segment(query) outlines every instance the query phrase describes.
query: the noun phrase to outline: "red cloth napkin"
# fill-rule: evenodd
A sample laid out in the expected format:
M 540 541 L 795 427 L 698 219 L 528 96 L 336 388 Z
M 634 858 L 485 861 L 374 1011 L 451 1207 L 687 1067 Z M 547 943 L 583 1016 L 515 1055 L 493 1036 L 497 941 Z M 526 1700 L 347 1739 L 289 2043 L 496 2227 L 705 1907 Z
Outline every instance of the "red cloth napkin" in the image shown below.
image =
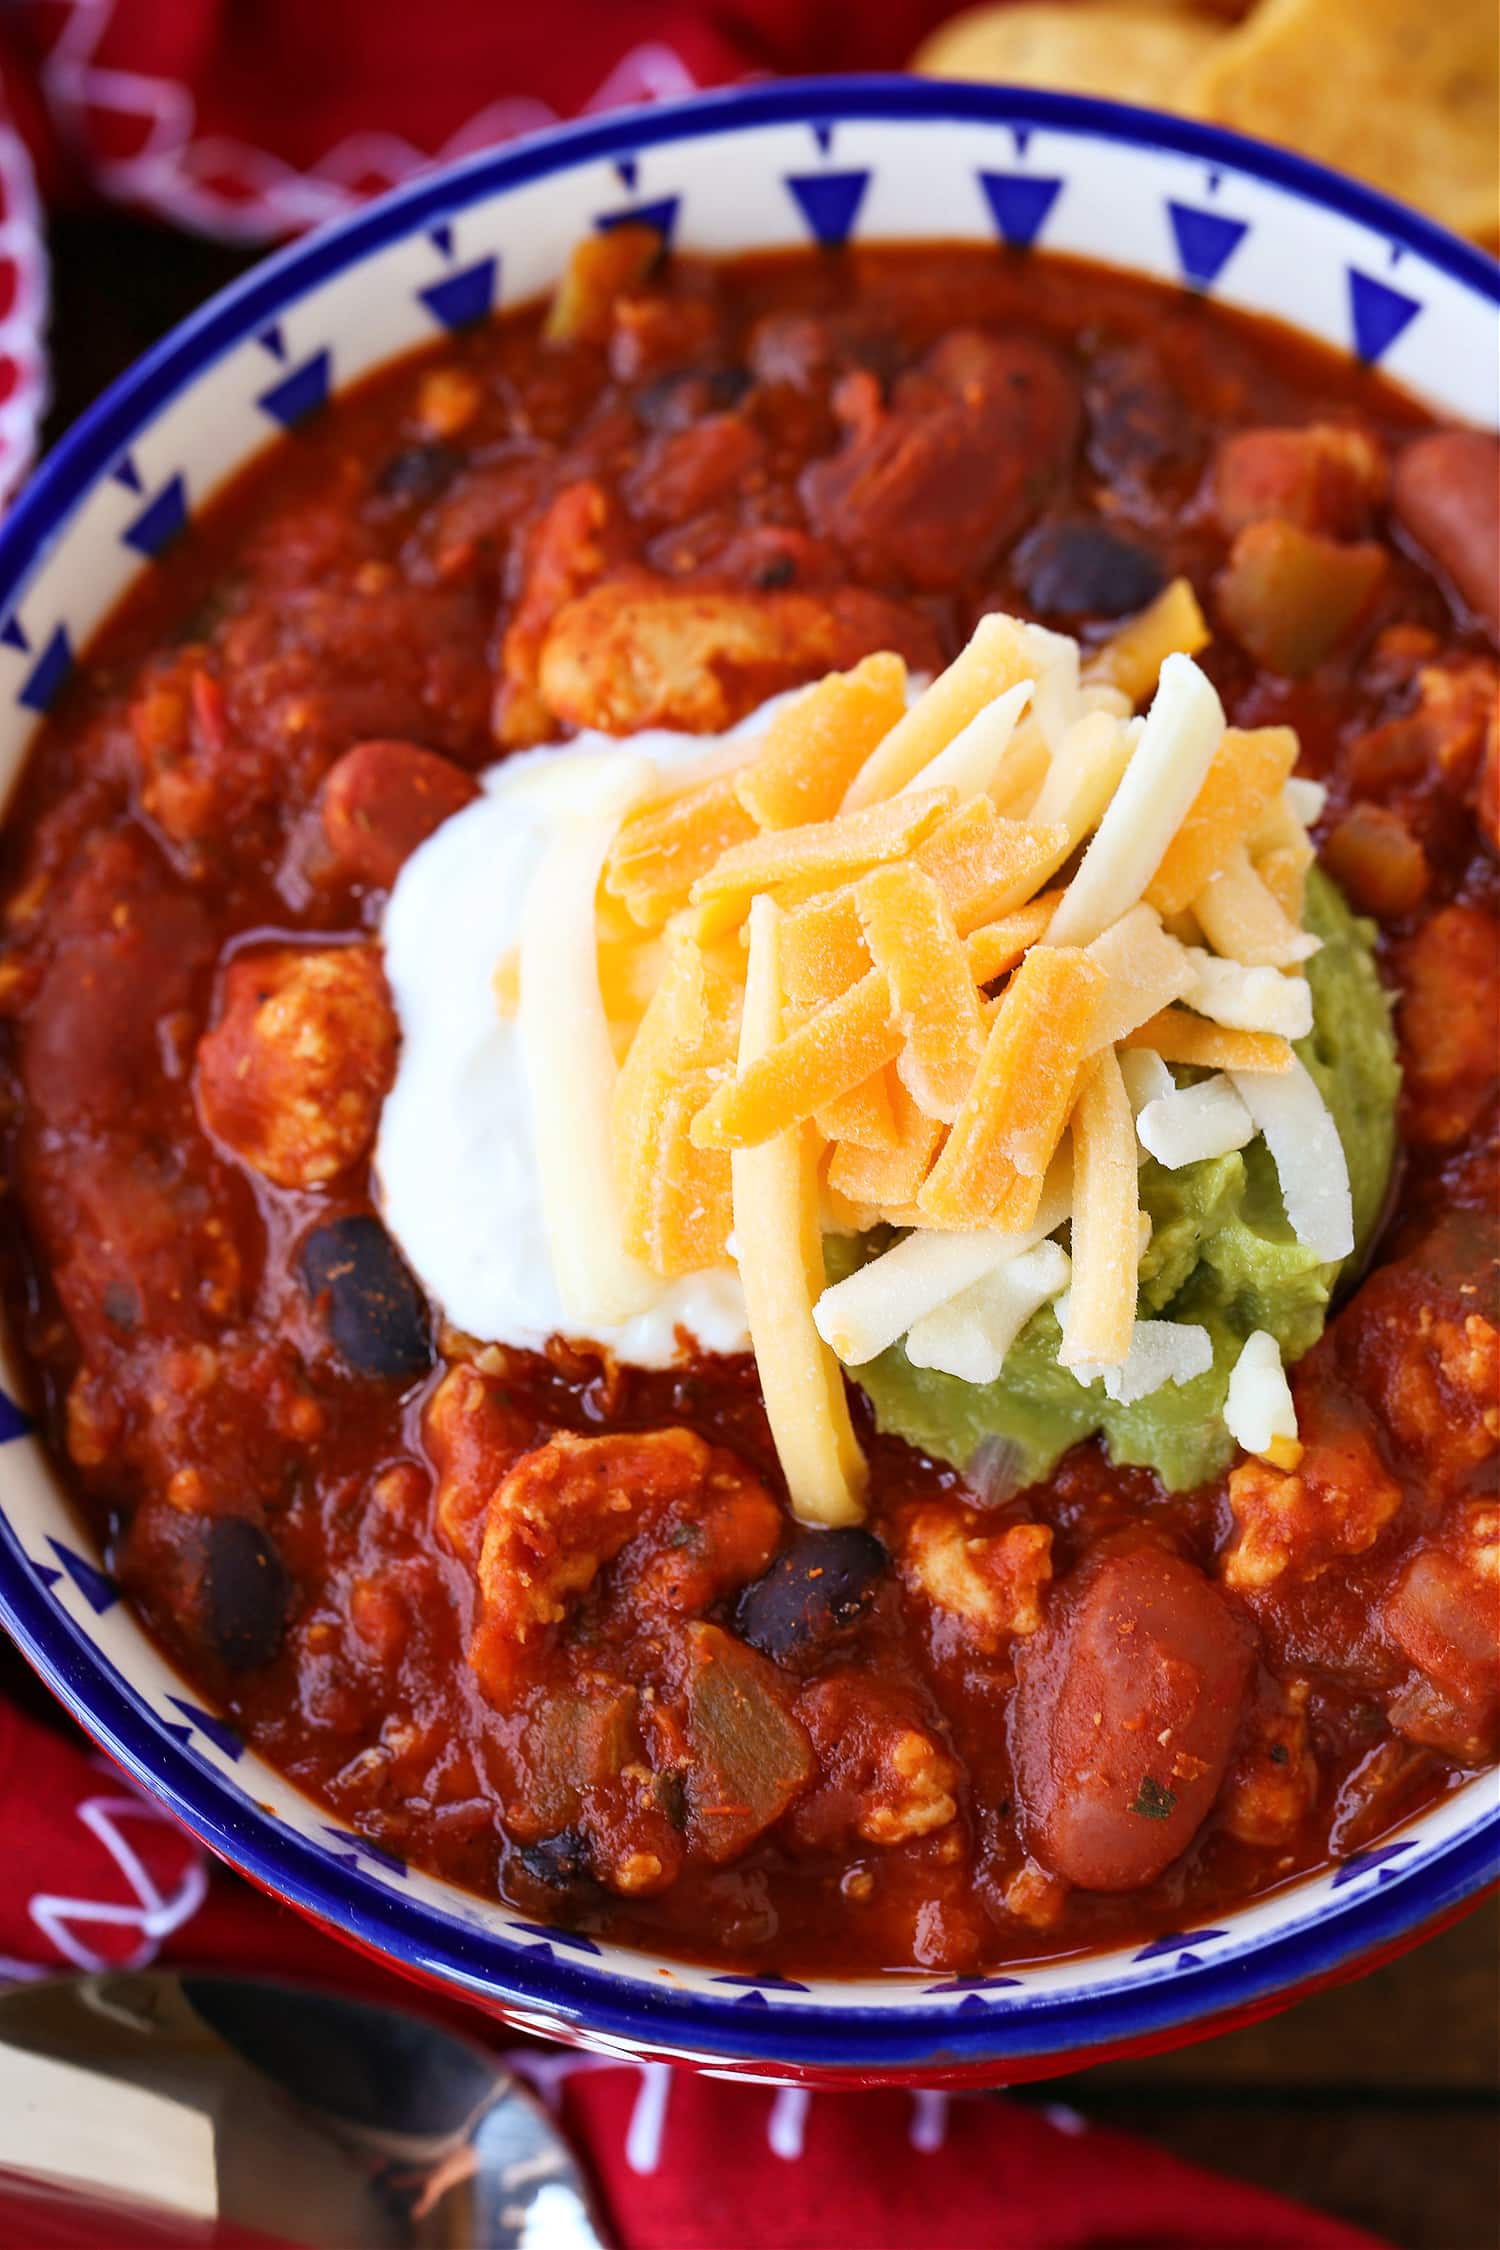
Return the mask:
M 670 97 L 764 72 L 897 68 L 953 0 L 549 0 L 546 7 L 448 5 L 437 34 L 433 9 L 323 0 L 11 0 L 0 19 L 0 499 L 29 464 L 45 391 L 40 334 L 46 285 L 32 168 L 47 201 L 99 192 L 181 225 L 255 242 L 299 231 L 439 161 L 583 112 Z M 589 2160 L 622 2250 L 902 2250 L 925 2240 L 948 2250 L 1126 2250 L 1373 2250 L 1368 2237 L 1053 2109 L 933 2093 L 816 2094 L 724 2082 L 532 2045 L 506 2053 L 555 2105 Z M 0 1697 L 0 1979 L 166 1961 L 304 1977 L 438 2010 L 478 2037 L 505 2038 L 473 2011 L 428 2000 L 209 1863 L 193 1841 L 72 1735 L 37 1723 Z M 0 2239 L 23 2245 L 123 2242 L 118 2220 L 99 2226 L 58 2205 L 21 2207 L 0 2198 Z
M 492 2045 L 555 2109 L 589 2164 L 620 2250 L 912 2250 L 1204 2250 L 1380 2250 L 1370 2237 L 1340 2222 L 1200 2170 L 1057 2106 L 933 2092 L 818 2093 L 707 2079 L 683 2071 L 524 2043 L 460 2003 L 442 2004 L 342 1947 L 211 1862 L 185 1833 L 81 1742 L 0 1702 L 0 1978 L 163 1962 L 301 1977 L 429 2011 Z M 111 2250 L 123 2240 L 114 2224 L 94 2235 L 56 2206 L 12 2218 L 0 2184 L 0 2239 L 27 2250 Z

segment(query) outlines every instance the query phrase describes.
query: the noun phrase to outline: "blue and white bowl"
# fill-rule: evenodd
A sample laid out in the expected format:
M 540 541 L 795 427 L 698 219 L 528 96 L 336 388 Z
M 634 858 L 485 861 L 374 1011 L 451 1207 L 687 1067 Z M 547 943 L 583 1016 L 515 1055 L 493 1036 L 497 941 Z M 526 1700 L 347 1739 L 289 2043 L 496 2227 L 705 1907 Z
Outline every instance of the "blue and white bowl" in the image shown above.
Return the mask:
M 76 657 L 124 589 L 242 461 L 371 367 L 450 328 L 544 292 L 578 235 L 638 215 L 694 251 L 940 237 L 1084 255 L 1267 315 L 1381 368 L 1448 416 L 1494 422 L 1500 266 L 1409 211 L 1314 165 L 1216 130 L 1095 101 L 899 78 L 765 86 L 581 124 L 440 172 L 274 258 L 196 315 L 114 387 L 68 436 L 28 489 L 0 535 L 0 774 L 9 782 Z M 224 1859 L 322 1924 L 405 1970 L 525 2028 L 603 2047 L 748 2073 L 836 2081 L 1001 2082 L 1190 2038 L 1272 2008 L 1401 1948 L 1500 1876 L 1496 1775 L 1477 1776 L 1374 1849 L 1222 1917 L 1222 1925 L 982 1980 L 900 1977 L 823 1985 L 719 1974 L 537 1926 L 408 1866 L 337 1825 L 201 1706 L 148 1640 L 92 1552 L 54 1469 L 20 1411 L 0 1400 L 0 1618 L 94 1739 Z

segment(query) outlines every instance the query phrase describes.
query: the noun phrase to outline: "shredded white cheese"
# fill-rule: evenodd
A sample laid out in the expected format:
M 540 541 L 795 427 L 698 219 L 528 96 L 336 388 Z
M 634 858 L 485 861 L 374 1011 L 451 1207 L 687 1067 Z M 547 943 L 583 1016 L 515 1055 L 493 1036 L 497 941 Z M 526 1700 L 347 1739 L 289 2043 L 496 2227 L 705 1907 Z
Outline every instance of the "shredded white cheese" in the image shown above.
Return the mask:
M 1165 1007 L 1189 994 L 1195 979 L 1188 949 L 1163 930 L 1159 914 L 1149 905 L 1139 902 L 1084 949 L 1109 980 L 1097 1003 L 1091 1043 L 1094 1049 L 1118 1042 Z
M 1316 824 L 1326 806 L 1328 791 L 1324 784 L 1307 778 L 1293 777 L 1283 785 L 1283 801 L 1300 826 L 1306 829 Z
M 1312 994 L 1305 976 L 1290 975 L 1270 966 L 1247 966 L 1194 947 L 1183 948 L 1193 980 L 1185 993 L 1187 1004 L 1200 1014 L 1229 1028 L 1278 1034 L 1292 1041 L 1309 1036 L 1313 1023 Z
M 1227 1077 L 1220 1073 L 1147 1102 L 1137 1116 L 1136 1127 L 1141 1146 L 1168 1169 L 1179 1169 L 1194 1162 L 1220 1156 L 1247 1145 L 1256 1130 L 1250 1114 Z
M 905 1339 L 906 1354 L 913 1365 L 945 1373 L 974 1384 L 992 1383 L 1000 1376 L 1007 1353 L 1036 1311 L 1068 1285 L 1072 1261 L 1057 1243 L 1047 1240 L 999 1264 L 946 1304 L 913 1323 Z
M 1036 723 L 1050 753 L 1056 756 L 1066 731 L 1080 714 L 1080 652 L 1076 640 L 1030 622 L 1022 627 L 1023 640 L 1034 665 L 1034 712 Z
M 896 794 L 900 797 L 939 787 L 955 787 L 963 798 L 991 790 L 1002 777 L 1018 723 L 1032 696 L 1032 683 L 1024 681 L 998 695 L 977 714 L 928 765 L 910 778 Z
M 1176 1086 L 1170 1067 L 1160 1055 L 1148 1048 L 1122 1050 L 1118 1058 L 1127 1095 L 1134 1115 L 1138 1117 L 1147 1104 L 1171 1094 Z
M 1035 1220 L 1026 1231 L 1009 1235 L 998 1230 L 914 1232 L 822 1293 L 813 1311 L 818 1333 L 847 1367 L 863 1365 L 898 1340 L 912 1325 L 954 1298 L 991 1270 L 1039 1243 L 1067 1219 L 1071 1202 L 1071 1166 L 1065 1156 L 1050 1169 Z
M 1182 1384 L 1208 1372 L 1213 1365 L 1213 1347 L 1207 1328 L 1195 1323 L 1138 1319 L 1134 1325 L 1130 1348 L 1124 1362 L 1117 1367 L 1083 1364 L 1069 1370 L 1083 1385 L 1101 1379 L 1107 1396 L 1116 1404 L 1131 1405 L 1169 1384 Z
M 1173 653 L 1162 664 L 1157 691 L 1130 761 L 1082 861 L 1055 914 L 1048 942 L 1059 945 L 1086 945 L 1138 901 L 1198 792 L 1225 731 L 1225 715 L 1218 694 L 1192 659 Z
M 1298 1239 L 1325 1261 L 1343 1259 L 1354 1247 L 1352 1201 L 1347 1162 L 1335 1122 L 1306 1066 L 1294 1058 L 1291 1069 L 1284 1073 L 1232 1072 L 1232 1082 L 1269 1148 L 1276 1167 L 1287 1216 Z

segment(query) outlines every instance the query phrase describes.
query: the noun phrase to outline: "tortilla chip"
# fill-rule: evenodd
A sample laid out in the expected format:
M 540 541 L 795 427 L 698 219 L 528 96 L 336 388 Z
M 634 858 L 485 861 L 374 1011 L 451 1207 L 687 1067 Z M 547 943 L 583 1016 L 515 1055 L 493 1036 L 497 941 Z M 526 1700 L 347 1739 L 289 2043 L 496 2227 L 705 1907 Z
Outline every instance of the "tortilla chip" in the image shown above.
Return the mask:
M 1121 7 L 1095 4 L 978 7 L 949 22 L 922 46 L 914 60 L 914 69 L 935 76 L 1057 88 L 1180 110 L 1186 80 L 1212 53 L 1222 36 L 1220 27 L 1193 14 L 1162 7 Z
M 1500 235 L 1500 21 L 1493 0 L 1263 0 L 1246 22 L 1206 51 L 1181 93 L 1179 105 L 1202 117 L 1286 144 L 1417 204 L 1449 227 L 1491 243 Z

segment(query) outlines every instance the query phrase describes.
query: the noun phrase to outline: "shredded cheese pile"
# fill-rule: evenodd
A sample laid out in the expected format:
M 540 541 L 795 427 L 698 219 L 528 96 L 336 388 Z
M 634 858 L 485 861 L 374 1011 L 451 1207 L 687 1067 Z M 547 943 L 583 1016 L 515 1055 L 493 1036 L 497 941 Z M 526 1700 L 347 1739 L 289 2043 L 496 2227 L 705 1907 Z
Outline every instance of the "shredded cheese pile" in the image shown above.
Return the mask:
M 1234 730 L 1194 656 L 1209 636 L 1189 587 L 1179 581 L 1085 664 L 1075 641 L 998 614 L 984 618 L 958 659 L 910 703 L 902 660 L 881 653 L 782 704 L 759 741 L 734 743 L 668 784 L 624 750 L 613 798 L 562 832 L 528 899 L 518 957 L 501 964 L 496 989 L 524 1040 L 553 1264 L 576 1332 L 626 1315 L 656 1280 L 735 1260 L 766 1407 L 794 1508 L 808 1521 L 849 1523 L 862 1513 L 865 1472 L 841 1377 L 902 1338 L 913 1364 L 991 1382 L 1028 1319 L 1050 1301 L 1062 1325 L 1060 1364 L 1124 1403 L 1207 1370 L 1213 1354 L 1203 1327 L 1137 1317 L 1138 1267 L 1150 1231 L 1136 1192 L 1144 1155 L 1176 1168 L 1265 1136 L 1293 1230 L 1325 1260 L 1353 1249 L 1349 1176 L 1333 1119 L 1291 1044 L 1312 1029 L 1302 894 L 1321 791 L 1291 777 L 1298 745 L 1290 729 Z M 1274 1338 L 1257 1332 L 1234 1369 L 1225 1417 L 1238 1442 L 1285 1464 L 1297 1456 L 1295 1413 Z M 822 1235 L 906 1229 L 898 1243 L 834 1286 L 824 1287 Z M 1179 1086 L 1170 1065 L 1211 1073 Z

